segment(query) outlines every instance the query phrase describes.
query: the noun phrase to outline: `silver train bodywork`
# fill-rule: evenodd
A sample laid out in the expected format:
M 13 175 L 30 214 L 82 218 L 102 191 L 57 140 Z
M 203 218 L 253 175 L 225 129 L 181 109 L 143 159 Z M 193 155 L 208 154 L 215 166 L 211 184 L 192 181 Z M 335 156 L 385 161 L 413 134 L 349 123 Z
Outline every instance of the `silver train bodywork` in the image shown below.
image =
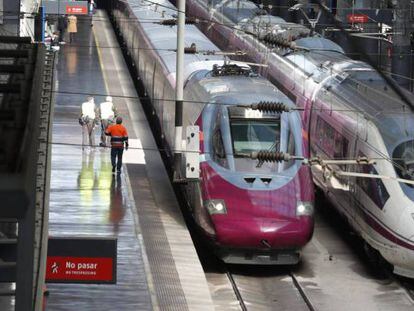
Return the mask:
M 375 160 L 375 164 L 363 165 L 329 165 L 329 171 L 319 165 L 312 166 L 314 182 L 368 244 L 393 265 L 395 274 L 414 278 L 414 185 L 410 183 L 414 180 L 414 112 L 391 89 L 373 69 L 365 63 L 349 59 L 338 45 L 317 35 L 309 36 L 309 30 L 301 25 L 286 22 L 280 18 L 268 15 L 250 1 L 222 0 L 203 1 L 199 0 L 187 0 L 189 14 L 216 22 L 208 25 L 200 24 L 205 33 L 217 44 L 230 50 L 238 49 L 247 53 L 250 61 L 268 65 L 259 71 L 281 89 L 299 106 L 304 108 L 303 118 L 305 137 L 309 137 L 311 156 L 323 159 L 353 159 L 364 157 Z M 412 94 L 406 94 L 414 103 Z M 409 180 L 405 184 L 398 179 Z M 257 34 L 252 36 L 245 31 Z
M 200 129 L 200 180 L 184 186 L 187 200 L 195 221 L 210 240 L 222 251 L 220 256 L 225 262 L 259 264 L 294 264 L 298 262 L 301 249 L 311 238 L 313 231 L 313 186 L 310 176 L 310 169 L 302 166 L 300 161 L 291 161 L 279 164 L 265 163 L 259 168 L 255 160 L 237 157 L 236 149 L 262 148 L 262 144 L 271 143 L 266 146 L 301 156 L 305 155 L 309 148 L 302 136 L 300 114 L 296 111 L 280 114 L 262 113 L 235 107 L 265 101 L 280 102 L 291 108 L 295 107 L 293 102 L 266 79 L 252 72 L 247 65 L 234 63 L 242 73 L 237 75 L 217 74 L 216 69 L 230 64 L 224 57 L 208 54 L 185 54 L 184 82 L 183 127 L 198 125 Z M 152 104 L 153 114 L 157 116 L 164 146 L 174 148 L 175 120 L 176 26 L 162 26 L 161 21 L 176 18 L 176 9 L 167 0 L 129 0 L 115 1 L 111 11 L 133 65 L 144 86 Z M 220 51 L 196 26 L 186 25 L 185 34 L 185 46 L 195 45 L 198 51 Z M 258 126 L 275 136 L 272 141 L 253 140 L 237 141 L 234 128 L 246 124 L 249 133 L 260 134 L 253 129 Z

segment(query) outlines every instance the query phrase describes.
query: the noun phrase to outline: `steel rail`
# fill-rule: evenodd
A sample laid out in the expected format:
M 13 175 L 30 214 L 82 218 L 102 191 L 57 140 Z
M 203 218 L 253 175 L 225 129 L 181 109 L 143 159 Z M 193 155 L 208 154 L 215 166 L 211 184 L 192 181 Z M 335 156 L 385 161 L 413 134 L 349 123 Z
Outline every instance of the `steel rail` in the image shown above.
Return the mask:
M 293 272 L 289 272 L 289 274 L 291 277 L 293 281 L 293 283 L 296 288 L 305 302 L 308 307 L 310 311 L 316 311 L 316 310 L 312 303 L 310 299 L 306 294 L 303 288 L 300 284 L 295 275 Z
M 233 277 L 231 273 L 226 269 L 226 275 L 228 278 L 232 286 L 234 292 L 239 302 L 241 309 L 241 310 L 246 311 L 248 310 L 246 305 L 241 294 Z

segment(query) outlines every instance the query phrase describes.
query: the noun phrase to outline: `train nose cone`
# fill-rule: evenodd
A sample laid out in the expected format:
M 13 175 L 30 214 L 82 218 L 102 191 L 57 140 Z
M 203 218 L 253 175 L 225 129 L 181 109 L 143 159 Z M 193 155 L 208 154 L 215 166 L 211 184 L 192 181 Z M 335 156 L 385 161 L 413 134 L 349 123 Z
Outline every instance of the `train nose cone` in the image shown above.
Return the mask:
M 309 240 L 312 232 L 311 224 L 304 219 L 296 220 L 276 219 L 254 218 L 256 219 L 236 220 L 223 222 L 216 226 L 216 237 L 218 243 L 223 245 L 250 248 L 294 248 L 302 246 Z

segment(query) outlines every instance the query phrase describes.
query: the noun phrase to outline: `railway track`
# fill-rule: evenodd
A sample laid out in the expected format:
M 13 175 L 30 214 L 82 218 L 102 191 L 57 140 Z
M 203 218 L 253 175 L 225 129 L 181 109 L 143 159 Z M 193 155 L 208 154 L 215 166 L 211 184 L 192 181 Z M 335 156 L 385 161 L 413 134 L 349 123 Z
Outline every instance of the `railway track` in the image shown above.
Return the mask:
M 291 277 L 295 286 L 299 292 L 304 301 L 308 307 L 310 311 L 314 311 L 316 310 L 312 303 L 310 299 L 306 294 L 303 288 L 300 284 L 296 276 L 293 272 L 288 273 Z
M 357 310 L 366 311 L 381 309 L 393 311 L 412 310 L 414 305 L 414 282 L 399 278 L 391 274 L 381 273 L 372 267 L 364 253 L 360 240 L 353 235 L 336 213 L 332 213 L 328 206 L 325 210 L 317 212 L 314 237 L 309 244 L 303 251 L 301 264 L 291 268 L 284 266 L 256 266 L 226 265 L 214 256 L 214 252 L 205 245 L 191 220 L 187 219 L 190 226 L 209 285 L 211 295 L 217 310 L 288 310 L 307 311 L 311 310 L 330 311 L 334 305 L 337 311 Z
M 243 311 L 247 311 L 248 309 L 246 305 L 234 279 L 232 275 L 228 270 L 226 273 L 226 274 L 232 286 L 234 292 L 239 302 L 241 310 Z
M 234 275 L 226 268 L 225 274 L 229 281 L 233 290 L 234 294 L 237 299 L 239 304 L 242 311 L 255 310 L 257 306 L 255 304 L 245 300 L 243 296 L 243 289 L 240 289 Z M 307 296 L 304 289 L 301 285 L 295 274 L 293 272 L 289 272 L 286 277 L 290 278 L 293 286 L 297 291 L 299 295 L 295 295 L 296 297 L 300 296 L 303 301 L 303 305 L 307 305 L 306 306 L 305 310 L 313 311 L 317 310 L 311 301 L 310 297 Z M 291 303 L 288 301 L 280 301 L 280 299 L 273 301 L 269 296 L 269 301 L 265 304 L 275 310 L 279 309 L 281 305 L 288 305 Z M 285 282 L 284 279 L 275 278 L 274 282 Z M 258 282 L 260 282 L 261 276 L 258 276 Z M 286 296 L 286 299 L 289 299 L 293 296 Z M 254 290 L 252 287 L 248 291 Z
M 387 270 L 387 274 L 390 279 L 391 280 L 399 285 L 407 294 L 411 300 L 411 301 L 413 304 L 413 309 L 414 307 L 414 280 L 410 280 L 400 277 L 397 276 L 388 271 Z

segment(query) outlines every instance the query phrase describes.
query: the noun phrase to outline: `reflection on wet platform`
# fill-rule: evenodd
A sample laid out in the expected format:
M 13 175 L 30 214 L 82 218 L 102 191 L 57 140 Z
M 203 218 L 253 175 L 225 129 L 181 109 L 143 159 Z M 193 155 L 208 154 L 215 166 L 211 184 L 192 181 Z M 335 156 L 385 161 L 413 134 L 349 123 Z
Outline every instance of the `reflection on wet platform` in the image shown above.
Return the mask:
M 84 92 L 107 94 L 104 82 L 94 35 L 87 21 L 80 21 L 77 37 L 78 44 L 90 45 L 91 49 L 67 45 L 62 47 L 59 53 L 57 90 L 64 93 L 57 93 L 53 130 L 52 164 L 51 173 L 49 236 L 64 237 L 114 237 L 118 239 L 117 275 L 117 285 L 47 284 L 50 294 L 47 299 L 46 310 L 152 310 L 152 304 L 147 283 L 147 279 L 140 242 L 137 234 L 135 205 L 130 189 L 126 174 L 112 175 L 109 148 L 82 146 L 82 130 L 77 121 L 81 102 L 85 100 Z M 95 141 L 99 141 L 99 127 L 95 128 Z M 96 26 L 111 27 L 108 23 L 96 22 Z M 71 90 L 79 95 L 74 94 L 68 95 Z
M 96 222 L 103 224 L 113 225 L 118 227 L 123 220 L 127 206 L 131 207 L 131 203 L 126 200 L 127 194 L 122 193 L 126 191 L 123 187 L 125 176 L 120 174 L 116 175 L 112 175 L 108 149 L 98 150 L 94 148 L 83 150 L 71 147 L 72 151 L 68 154 L 64 150 L 65 148 L 54 146 L 54 160 L 52 172 L 51 203 L 53 206 L 51 217 L 54 219 L 53 223 L 57 223 L 72 221 L 73 217 L 76 217 L 76 224 Z M 62 216 L 57 208 L 60 204 L 64 204 L 65 214 Z M 79 161 L 80 165 L 67 165 L 66 162 L 74 162 Z M 58 153 L 65 152 L 60 162 Z
M 80 25 L 77 39 L 83 43 L 78 46 L 65 46 L 60 50 L 58 69 L 58 92 L 53 131 L 53 139 L 50 208 L 50 236 L 83 236 L 114 237 L 118 238 L 117 285 L 106 285 L 48 284 L 49 294 L 47 310 L 151 310 L 155 308 L 181 310 L 213 310 L 212 304 L 205 277 L 181 213 L 163 163 L 140 102 L 133 98 L 138 98 L 120 49 L 101 49 L 98 54 L 98 46 L 116 46 L 116 39 L 104 12 L 96 12 L 100 19 L 95 21 L 93 29 L 88 25 Z M 121 175 L 112 175 L 109 148 L 82 146 L 82 132 L 78 122 L 80 105 L 85 99 L 85 94 L 111 94 L 128 130 L 130 150 L 124 152 L 124 167 Z M 95 100 L 99 103 L 105 97 L 96 95 Z M 99 141 L 99 127 L 95 132 L 95 140 Z M 90 43 L 92 47 L 88 48 L 82 45 Z M 77 59 L 72 62 L 69 57 Z
M 102 305 L 102 300 L 108 300 L 107 310 L 113 310 L 114 305 L 122 306 L 122 310 L 141 310 L 150 309 L 151 303 L 147 289 L 146 279 L 140 246 L 135 233 L 135 226 L 133 212 L 134 203 L 128 191 L 126 178 L 124 174 L 112 175 L 108 148 L 85 148 L 70 146 L 53 146 L 52 184 L 50 200 L 51 210 L 50 236 L 114 236 L 118 238 L 118 264 L 117 285 L 88 285 L 88 291 L 81 290 L 87 285 L 62 285 L 52 284 L 48 286 L 50 290 L 47 306 L 49 310 L 68 310 L 70 309 L 61 307 L 61 298 L 69 299 L 74 303 L 70 310 L 96 310 L 99 305 L 101 310 L 106 310 Z M 90 290 L 94 293 L 96 301 L 92 301 Z

